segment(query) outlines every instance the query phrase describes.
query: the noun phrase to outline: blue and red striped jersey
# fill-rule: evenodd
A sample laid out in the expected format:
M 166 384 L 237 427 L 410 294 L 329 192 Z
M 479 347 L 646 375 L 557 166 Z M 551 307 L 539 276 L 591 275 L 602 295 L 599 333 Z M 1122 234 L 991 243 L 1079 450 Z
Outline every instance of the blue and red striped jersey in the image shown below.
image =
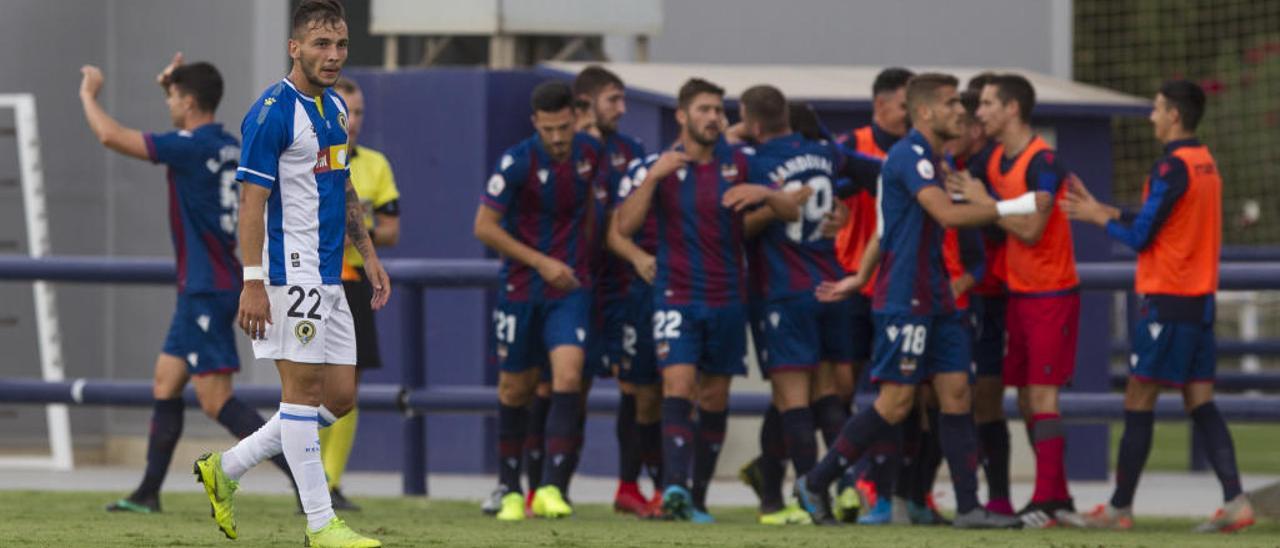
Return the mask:
M 747 183 L 749 148 L 730 146 L 722 140 L 716 147 L 712 160 L 699 164 L 690 164 L 656 183 L 660 185 L 655 191 L 650 209 L 657 222 L 657 254 L 658 272 L 655 281 L 655 294 L 669 304 L 685 304 L 696 303 L 717 306 L 743 301 L 746 295 L 743 248 L 743 215 L 721 205 L 723 194 L 734 186 Z M 651 157 L 644 165 L 649 167 L 657 157 Z
M 749 180 L 769 183 L 785 190 L 806 186 L 814 191 L 802 208 L 800 220 L 788 223 L 777 221 L 771 223 L 748 245 L 752 279 L 752 298 L 776 299 L 811 292 L 821 281 L 841 279 L 845 273 L 836 256 L 833 237 L 822 236 L 821 225 L 834 205 L 835 181 L 847 175 L 849 162 L 836 146 L 824 141 L 811 141 L 795 133 L 769 140 L 754 147 L 756 153 L 750 157 Z
M 152 162 L 166 165 L 169 194 L 169 218 L 177 268 L 178 292 L 183 293 L 199 293 L 215 291 L 239 291 L 242 283 L 242 266 L 236 255 L 239 196 L 236 174 L 240 150 L 238 141 L 224 130 L 222 124 L 210 123 L 189 131 L 185 130 L 143 134 L 148 154 Z
M 913 130 L 891 148 L 883 166 L 877 197 L 878 218 L 883 231 L 880 237 L 881 257 L 872 299 L 874 312 L 890 314 L 931 315 L 950 314 L 956 310 L 942 253 L 945 229 L 917 201 L 917 193 L 930 186 L 941 188 L 942 182 L 938 169 L 939 157 L 921 133 Z
M 605 135 L 603 143 L 607 162 L 607 192 L 604 196 L 602 207 L 602 215 L 608 215 L 616 207 L 622 203 L 624 197 L 620 192 L 623 180 L 627 177 L 628 169 L 645 156 L 643 145 L 637 140 L 629 136 L 616 132 Z M 636 276 L 628 262 L 605 249 L 603 231 L 607 224 L 602 221 L 599 225 L 601 232 L 601 246 L 596 281 L 596 294 L 602 302 L 620 299 L 627 295 L 632 281 Z
M 584 288 L 591 287 L 590 269 L 592 240 L 596 221 L 596 193 L 603 184 L 603 149 L 599 142 L 587 134 L 579 133 L 573 138 L 571 156 L 564 162 L 554 162 L 543 147 L 540 137 L 536 134 L 505 151 L 487 183 L 482 204 L 500 213 L 502 226 L 517 240 L 571 267 Z M 559 299 L 567 294 L 547 284 L 532 267 L 504 257 L 501 272 L 506 299 L 513 301 L 533 301 Z

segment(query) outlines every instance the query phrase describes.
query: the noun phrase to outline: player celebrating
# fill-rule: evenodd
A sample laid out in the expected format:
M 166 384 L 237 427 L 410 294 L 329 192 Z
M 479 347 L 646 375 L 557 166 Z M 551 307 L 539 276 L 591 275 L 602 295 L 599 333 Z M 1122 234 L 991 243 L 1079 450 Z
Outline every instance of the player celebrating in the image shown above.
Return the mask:
M 553 389 L 546 427 L 545 483 L 536 490 L 532 503 L 533 514 L 551 518 L 568 517 L 573 510 L 563 497 L 578 446 L 574 439 L 580 425 L 580 396 L 590 301 L 589 256 L 595 200 L 602 156 L 598 141 L 583 133 L 576 133 L 572 91 L 567 84 L 551 81 L 536 86 L 531 96 L 532 122 L 538 133 L 506 151 L 489 181 L 475 220 L 475 237 L 504 257 L 502 272 L 504 283 L 494 315 L 498 365 L 500 482 L 507 490 L 496 518 L 509 522 L 524 519 L 524 502 L 519 483 L 522 445 L 528 420 L 526 408 L 539 380 L 539 367 L 550 360 Z
M 1232 532 L 1254 524 L 1253 506 L 1242 492 L 1232 439 L 1226 424 L 1213 401 L 1213 381 L 1216 367 L 1214 323 L 1221 237 L 1221 178 L 1208 148 L 1196 140 L 1195 131 L 1205 109 L 1205 95 L 1198 85 L 1179 79 L 1160 86 L 1150 117 L 1156 138 L 1165 145 L 1164 154 L 1155 164 L 1144 187 L 1144 204 L 1136 215 L 1126 215 L 1117 208 L 1101 204 L 1081 185 L 1074 184 L 1061 204 L 1069 217 L 1102 226 L 1108 235 L 1139 252 L 1135 290 L 1143 299 L 1141 314 L 1131 331 L 1131 370 L 1125 395 L 1125 426 L 1119 449 L 1115 488 L 1109 504 L 1099 505 L 1088 517 L 1091 526 L 1122 529 L 1133 527 L 1133 496 L 1152 445 L 1153 411 L 1161 385 L 1179 387 L 1192 422 L 1208 444 L 1206 452 L 1222 486 L 1225 504 L 1210 520 L 1195 529 L 1199 532 Z
M 884 160 L 888 151 L 910 128 L 905 96 L 906 83 L 914 75 L 910 70 L 900 67 L 889 67 L 877 74 L 872 86 L 872 122 L 838 137 L 837 141 L 866 156 Z M 870 300 L 872 279 L 862 293 L 853 297 L 853 323 L 854 367 L 834 369 L 840 401 L 824 397 L 814 403 L 824 439 L 830 447 L 849 413 L 857 379 L 864 364 L 871 358 L 873 335 Z M 840 262 L 847 272 L 856 272 L 875 227 L 875 197 L 872 192 L 853 192 L 842 198 L 841 205 L 848 211 L 849 219 L 835 239 L 835 249 Z M 890 489 L 893 483 L 893 466 L 885 463 L 897 450 L 894 443 L 885 443 L 874 449 L 869 474 L 874 482 L 859 483 L 858 487 L 872 507 L 859 522 L 870 524 L 888 523 L 890 516 Z M 835 507 L 836 515 L 844 521 L 854 520 L 861 505 L 851 477 L 842 479 Z
M 626 112 L 625 85 L 616 74 L 598 65 L 584 67 L 573 83 L 575 97 L 586 104 L 593 130 L 603 143 L 608 172 L 607 194 L 603 205 L 609 222 L 603 223 L 609 252 L 600 257 L 600 269 L 596 278 L 596 300 L 593 305 L 602 315 L 602 332 L 593 334 L 603 348 L 604 362 L 617 378 L 621 396 L 616 425 L 619 459 L 619 483 L 614 499 L 614 510 L 645 516 L 651 515 L 652 504 L 641 492 L 637 483 L 642 467 L 647 464 L 651 474 L 658 471 L 661 448 L 660 415 L 661 393 L 652 353 L 651 320 L 652 299 L 650 287 L 656 265 L 652 247 L 648 251 L 612 229 L 613 210 L 621 203 L 620 186 L 633 162 L 639 162 L 645 155 L 643 145 L 637 140 L 619 131 L 618 122 Z M 655 492 L 660 490 L 660 477 L 655 476 Z M 648 344 L 641 344 L 641 335 L 645 335 Z
M 867 252 L 857 273 L 838 282 L 819 285 L 818 297 L 826 302 L 848 298 L 870 278 L 870 267 L 879 261 L 873 308 L 876 327 L 872 377 L 881 387 L 873 407 L 849 420 L 831 449 L 811 472 L 796 479 L 795 496 L 817 524 L 832 523 L 829 485 L 872 444 L 890 434 L 910 414 L 916 395 L 916 385 L 929 377 L 940 398 L 940 435 L 956 493 L 957 515 L 953 523 L 958 528 L 1004 528 L 1021 526 L 1019 519 L 992 514 L 979 505 L 976 493 L 977 450 L 969 396 L 970 340 L 956 312 L 942 257 L 943 227 L 985 225 L 1007 215 L 1035 213 L 1038 205 L 1049 206 L 1030 192 L 1014 200 L 997 203 L 972 178 L 964 181 L 962 193 L 969 203 L 954 203 L 938 177 L 938 154 L 944 142 L 959 135 L 962 109 L 957 92 L 958 81 L 952 76 L 932 73 L 914 76 L 907 86 L 907 101 L 914 129 L 892 148 L 883 168 L 878 193 L 878 237 Z
M 365 107 L 363 92 L 355 82 L 341 77 L 333 87 L 348 108 L 347 126 L 351 180 L 360 198 L 364 212 L 364 227 L 375 247 L 394 246 L 399 238 L 399 194 L 389 162 L 383 154 L 366 146 L 357 146 L 357 139 L 362 126 Z M 373 312 L 370 304 L 373 294 L 372 284 L 363 272 L 363 258 L 354 245 L 346 245 L 342 271 L 343 289 L 352 312 L 356 337 L 357 364 L 355 381 L 357 389 L 361 372 L 382 367 Z M 358 506 L 343 496 L 340 485 L 354 441 L 358 419 L 358 408 L 352 407 L 352 411 L 328 428 L 321 430 L 322 459 L 331 490 L 331 499 L 335 510 L 359 510 Z
M 238 298 L 240 261 L 234 255 L 236 244 L 237 192 L 235 164 L 240 144 L 215 121 L 215 112 L 223 92 L 223 81 L 217 69 L 208 63 L 183 64 L 180 52 L 156 79 L 164 90 L 171 120 L 178 130 L 165 133 L 145 133 L 122 126 L 102 109 L 97 100 L 104 79 L 99 67 L 83 66 L 80 96 L 88 124 L 104 145 L 120 154 L 167 165 L 170 197 L 170 221 L 178 274 L 178 302 L 162 352 L 156 359 L 153 392 L 155 399 L 148 442 L 147 463 L 142 482 L 132 494 L 109 505 L 107 510 L 145 513 L 160 512 L 159 492 L 183 428 L 184 401 L 181 394 L 188 381 L 192 381 L 203 411 L 239 439 L 249 435 L 265 423 L 255 410 L 233 396 L 231 375 L 240 368 L 235 345 L 233 325 Z M 279 455 L 272 460 L 288 474 L 288 464 Z
M 288 47 L 293 64 L 287 77 L 264 92 L 247 113 L 241 129 L 245 142 L 236 176 L 243 184 L 240 224 L 245 282 L 240 301 L 239 324 L 252 340 L 257 358 L 274 360 L 281 377 L 282 393 L 279 411 L 267 424 L 225 453 L 206 454 L 195 462 L 195 472 L 210 500 L 215 521 L 228 538 L 237 538 L 233 499 L 239 477 L 264 458 L 283 452 L 293 472 L 307 521 L 306 542 L 313 547 L 377 547 L 382 543 L 355 533 L 334 514 L 321 458 L 318 431 L 349 411 L 354 403 L 356 351 L 352 315 L 341 286 L 343 239 L 348 237 L 364 258 L 364 268 L 373 288 L 372 309 L 381 309 L 390 295 L 390 283 L 363 224 L 364 212 L 349 176 L 346 106 L 332 88 L 347 57 L 348 35 L 342 5 L 334 0 L 305 0 L 295 9 Z
M 681 127 L 679 141 L 669 150 L 632 170 L 629 196 L 617 212 L 618 233 L 631 237 L 642 227 L 651 207 L 658 221 L 657 273 L 653 295 L 655 352 L 662 375 L 663 465 L 664 478 L 663 511 L 677 520 L 713 521 L 705 506 L 705 495 L 726 430 L 728 395 L 731 376 L 745 373 L 745 334 L 743 252 L 743 217 L 745 209 L 764 204 L 786 223 L 798 219 L 798 208 L 790 197 L 767 186 L 747 183 L 749 150 L 732 148 L 722 139 L 723 89 L 696 77 L 686 82 L 679 91 L 676 118 Z M 695 399 L 699 408 L 696 429 L 691 418 Z M 687 475 L 693 461 L 692 494 Z
M 1028 425 L 1036 455 L 1036 486 L 1030 503 L 1019 513 L 1029 526 L 1046 527 L 1058 524 L 1083 525 L 1069 494 L 1064 466 L 1065 438 L 1059 408 L 1059 390 L 1074 374 L 1080 301 L 1070 226 L 1060 207 L 1029 216 L 1003 219 L 998 224 L 1008 234 L 1006 248 L 1007 281 L 1010 294 L 1007 303 L 1007 349 L 1003 364 L 1004 385 L 1018 387 L 1020 409 Z M 1073 176 L 1057 163 L 1054 151 L 1031 130 L 1030 119 L 1036 96 L 1030 81 L 1014 73 L 993 76 L 982 89 L 977 114 L 987 134 L 998 142 L 985 165 L 973 165 L 971 170 L 986 180 L 1000 198 L 1008 199 L 1030 190 L 1051 196 L 1060 196 L 1067 191 L 1064 183 Z

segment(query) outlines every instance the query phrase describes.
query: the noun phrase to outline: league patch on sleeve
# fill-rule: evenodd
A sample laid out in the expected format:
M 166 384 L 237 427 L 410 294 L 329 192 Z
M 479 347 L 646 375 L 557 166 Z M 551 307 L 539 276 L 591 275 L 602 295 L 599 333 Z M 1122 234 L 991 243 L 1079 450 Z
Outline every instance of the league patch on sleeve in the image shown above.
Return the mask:
M 935 175 L 933 164 L 927 159 L 922 158 L 917 163 L 916 168 L 918 173 L 923 179 L 932 180 Z

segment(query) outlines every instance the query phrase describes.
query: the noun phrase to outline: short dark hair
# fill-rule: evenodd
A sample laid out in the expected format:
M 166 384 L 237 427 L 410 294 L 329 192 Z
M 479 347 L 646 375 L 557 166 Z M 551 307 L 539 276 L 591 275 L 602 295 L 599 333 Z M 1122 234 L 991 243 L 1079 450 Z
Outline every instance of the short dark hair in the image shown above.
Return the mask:
M 614 85 L 620 88 L 625 88 L 622 79 L 613 72 L 599 65 L 592 64 L 586 67 L 578 73 L 572 85 L 574 95 L 588 95 L 593 97 L 610 85 Z
M 938 90 L 944 87 L 958 87 L 958 79 L 952 75 L 939 73 L 923 73 L 913 76 L 908 82 L 906 88 L 906 99 L 909 115 L 913 116 L 917 107 L 921 104 L 935 99 Z
M 296 39 L 301 38 L 313 24 L 318 23 L 323 27 L 345 23 L 345 10 L 340 0 L 302 0 L 293 13 L 291 28 L 292 37 Z
M 205 61 L 177 66 L 172 72 L 169 78 L 169 85 L 179 93 L 194 97 L 198 108 L 202 111 L 212 113 L 216 111 L 224 92 L 224 83 L 219 71 L 211 64 Z
M 996 73 L 991 71 L 984 71 L 968 79 L 966 86 L 966 90 L 980 93 L 982 88 L 989 83 L 996 75 Z
M 908 82 L 915 74 L 908 69 L 901 67 L 889 67 L 879 72 L 873 82 L 872 89 L 872 98 L 883 93 L 892 93 L 906 86 Z
M 338 91 L 345 94 L 358 93 L 362 91 L 359 85 L 354 81 L 344 76 L 339 78 L 333 87 Z
M 740 101 L 749 117 L 761 124 L 763 130 L 770 132 L 778 132 L 785 131 L 789 125 L 788 107 L 786 98 L 778 88 L 767 84 L 753 86 L 744 91 L 740 97 Z
M 980 93 L 972 89 L 966 89 L 960 93 L 960 101 L 966 112 L 966 115 L 970 117 L 975 117 L 980 101 Z
M 1182 126 L 1184 130 L 1194 132 L 1203 116 L 1205 109 L 1206 97 L 1201 87 L 1197 84 L 1187 80 L 1173 80 L 1162 83 L 1159 92 L 1171 106 L 1179 112 Z
M 788 117 L 793 131 L 799 133 L 809 140 L 818 141 L 828 139 L 828 134 L 816 112 L 810 104 L 806 103 L 788 102 Z
M 694 77 L 688 80 L 680 87 L 678 94 L 678 107 L 682 109 L 687 108 L 697 95 L 708 93 L 723 97 L 725 92 L 724 89 L 704 79 Z
M 993 76 L 986 85 L 995 86 L 997 95 L 1001 102 L 1007 104 L 1010 100 L 1017 101 L 1019 108 L 1019 117 L 1024 122 L 1029 122 L 1036 101 L 1036 97 L 1034 88 L 1028 79 L 1018 74 L 1008 73 Z
M 542 112 L 553 113 L 572 107 L 574 102 L 573 94 L 568 84 L 559 80 L 548 80 L 535 87 L 531 94 L 530 102 L 531 108 L 534 112 Z

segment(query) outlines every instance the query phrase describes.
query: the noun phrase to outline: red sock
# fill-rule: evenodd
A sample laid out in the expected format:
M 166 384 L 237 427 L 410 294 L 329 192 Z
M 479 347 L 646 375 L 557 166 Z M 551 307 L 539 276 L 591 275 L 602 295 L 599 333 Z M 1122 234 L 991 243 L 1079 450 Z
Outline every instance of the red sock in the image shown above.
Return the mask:
M 1033 416 L 1034 423 L 1033 436 L 1035 440 L 1036 458 L 1036 477 L 1035 488 L 1032 498 L 1033 503 L 1044 502 L 1066 498 L 1067 494 L 1064 462 L 1065 444 L 1060 417 L 1057 413 L 1046 413 Z

